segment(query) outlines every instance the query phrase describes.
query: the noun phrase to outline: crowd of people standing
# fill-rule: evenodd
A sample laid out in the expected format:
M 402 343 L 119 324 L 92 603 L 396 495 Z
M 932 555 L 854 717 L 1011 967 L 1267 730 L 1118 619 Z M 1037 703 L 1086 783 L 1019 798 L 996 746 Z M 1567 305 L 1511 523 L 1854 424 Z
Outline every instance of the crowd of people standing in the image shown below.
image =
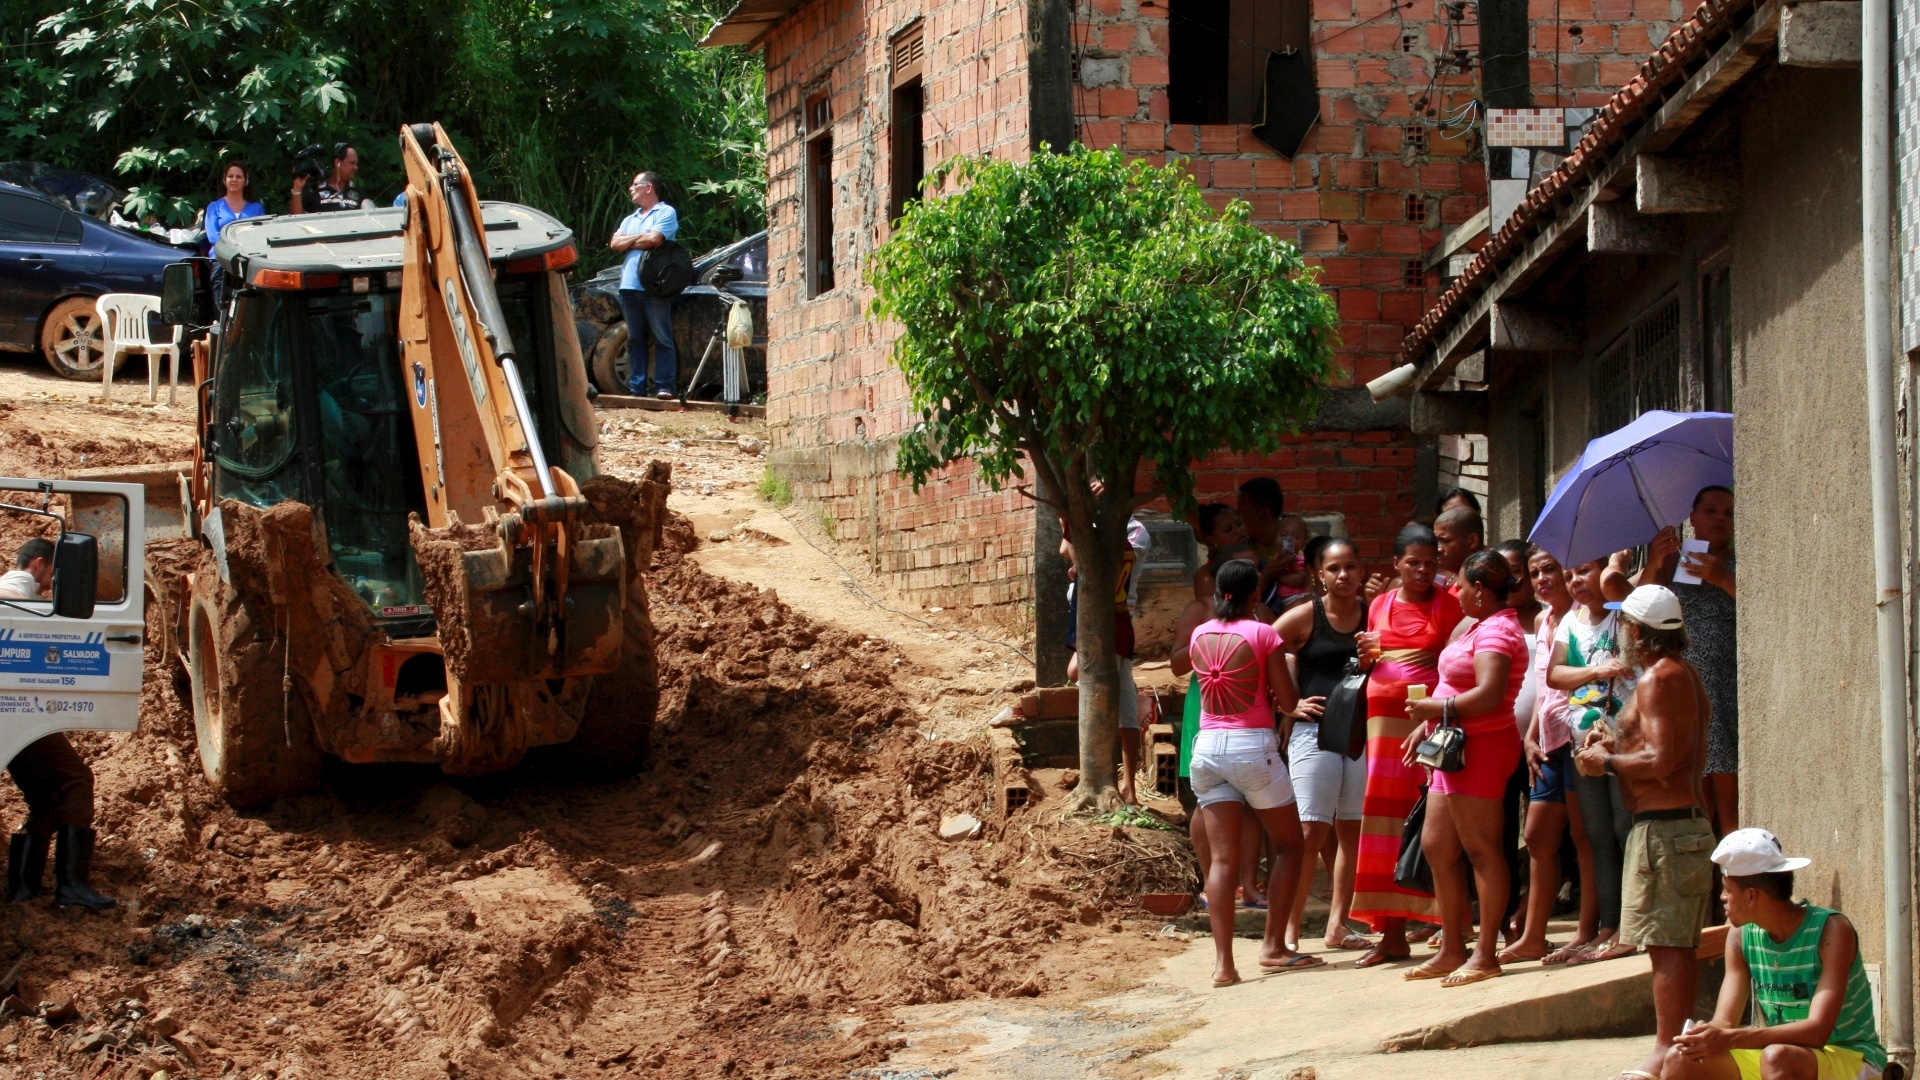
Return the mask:
M 1181 767 L 1194 808 L 1192 830 L 1206 880 L 1205 901 L 1224 930 L 1216 982 L 1236 980 L 1229 940 L 1234 906 L 1272 904 L 1263 967 L 1313 967 L 1320 959 L 1298 951 L 1315 858 L 1328 863 L 1330 889 L 1325 948 L 1354 951 L 1363 969 L 1412 959 L 1423 941 L 1430 954 L 1403 975 L 1453 988 L 1492 978 L 1516 961 L 1577 965 L 1631 955 L 1644 943 L 1621 933 L 1635 817 L 1616 774 L 1580 768 L 1576 754 L 1618 743 L 1637 683 L 1626 645 L 1622 604 L 1639 586 L 1658 586 L 1681 606 L 1690 637 L 1686 652 L 1711 704 L 1697 810 L 1709 838 L 1738 829 L 1734 779 L 1732 493 L 1719 487 L 1700 492 L 1688 526 L 1709 551 L 1682 558 L 1679 531 L 1662 532 L 1637 570 L 1633 551 L 1573 567 L 1517 538 L 1489 547 L 1478 499 L 1458 488 L 1441 494 L 1431 524 L 1411 521 L 1394 540 L 1391 566 L 1369 568 L 1348 538 L 1309 537 L 1303 520 L 1286 515 L 1277 483 L 1262 478 L 1243 487 L 1237 504 L 1204 505 L 1193 524 L 1209 556 L 1194 577 L 1195 598 L 1176 624 L 1173 671 L 1190 678 Z M 1348 753 L 1322 739 L 1321 722 L 1338 685 L 1358 674 L 1366 680 Z M 1562 902 L 1568 860 L 1579 919 L 1570 940 L 1549 941 L 1547 925 Z M 1421 757 L 1442 728 L 1455 730 L 1464 750 L 1460 767 L 1434 768 Z

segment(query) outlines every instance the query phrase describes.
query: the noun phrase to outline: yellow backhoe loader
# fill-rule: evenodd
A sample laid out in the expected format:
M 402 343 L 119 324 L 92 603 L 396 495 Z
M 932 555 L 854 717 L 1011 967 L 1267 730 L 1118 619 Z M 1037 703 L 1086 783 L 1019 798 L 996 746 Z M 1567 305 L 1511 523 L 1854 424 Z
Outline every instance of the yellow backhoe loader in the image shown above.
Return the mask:
M 656 539 L 669 479 L 662 465 L 638 482 L 597 475 L 597 429 L 563 274 L 578 258 L 570 230 L 532 207 L 478 200 L 467 169 L 438 125 L 411 125 L 399 133 L 408 179 L 403 206 L 245 220 L 225 228 L 212 259 L 168 268 L 164 317 L 206 331 L 193 346 L 200 439 L 180 496 L 191 544 L 152 545 L 151 574 L 166 642 L 189 683 L 200 761 L 210 782 L 234 805 L 262 802 L 317 783 L 325 754 L 352 762 L 429 761 L 456 775 L 506 769 L 535 747 L 557 744 L 584 769 L 607 775 L 639 767 L 658 695 L 642 577 Z M 228 286 L 220 308 L 209 287 L 216 265 Z

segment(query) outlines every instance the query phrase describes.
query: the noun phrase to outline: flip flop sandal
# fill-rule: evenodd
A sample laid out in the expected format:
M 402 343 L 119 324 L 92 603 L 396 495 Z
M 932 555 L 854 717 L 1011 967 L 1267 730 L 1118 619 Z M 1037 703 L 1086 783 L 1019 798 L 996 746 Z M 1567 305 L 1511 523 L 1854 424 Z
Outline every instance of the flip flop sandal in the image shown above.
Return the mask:
M 1410 943 L 1420 943 L 1428 940 L 1440 932 L 1440 928 L 1436 926 L 1423 925 L 1408 932 L 1405 936 Z
M 1436 979 L 1443 979 L 1453 973 L 1449 971 L 1444 971 L 1431 968 L 1428 964 L 1424 963 L 1403 973 L 1403 979 L 1410 981 L 1416 981 Z
M 1241 980 L 1237 975 L 1229 979 L 1220 979 L 1216 978 L 1211 981 L 1214 988 L 1225 988 L 1239 983 Z M 1658 1078 L 1653 1079 L 1658 1080 Z
M 1589 944 L 1570 944 L 1557 948 L 1547 954 L 1540 962 L 1544 965 L 1559 965 L 1571 963 L 1575 959 L 1585 954 L 1589 948 Z
M 1360 958 L 1356 959 L 1352 966 L 1358 969 L 1370 968 L 1408 959 L 1411 954 L 1389 954 L 1379 951 L 1377 944 Z
M 1441 980 L 1441 988 L 1455 988 L 1465 986 L 1499 977 L 1504 974 L 1502 968 L 1492 969 L 1463 969 L 1457 970 Z
M 1276 973 L 1293 970 L 1302 970 L 1310 968 L 1325 966 L 1325 961 L 1319 957 L 1308 954 L 1297 954 L 1285 962 L 1278 964 L 1259 963 L 1260 968 L 1266 972 Z
M 1349 933 L 1346 937 L 1331 947 L 1336 950 L 1347 951 L 1357 951 L 1370 949 L 1375 945 L 1371 939 L 1356 933 Z
M 1614 942 L 1601 949 L 1583 952 L 1579 957 L 1568 960 L 1568 966 L 1576 966 L 1632 956 L 1640 950 L 1636 947 Z

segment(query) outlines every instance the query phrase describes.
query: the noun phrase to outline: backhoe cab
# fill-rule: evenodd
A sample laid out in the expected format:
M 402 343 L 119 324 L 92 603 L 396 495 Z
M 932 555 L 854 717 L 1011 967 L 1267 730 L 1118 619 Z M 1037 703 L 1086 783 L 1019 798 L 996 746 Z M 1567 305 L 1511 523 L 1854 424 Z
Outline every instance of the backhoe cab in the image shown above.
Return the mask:
M 183 494 L 185 516 L 202 552 L 156 582 L 191 687 L 201 761 L 210 780 L 235 804 L 262 801 L 316 782 L 322 753 L 355 762 L 424 761 L 464 775 L 508 767 L 537 745 L 573 742 L 596 771 L 628 771 L 640 763 L 657 693 L 641 581 L 666 493 L 664 469 L 639 485 L 596 475 L 596 427 L 563 275 L 577 258 L 568 228 L 529 206 L 479 202 L 463 163 L 436 125 L 415 125 L 400 132 L 409 181 L 405 207 L 252 219 L 225 228 L 212 260 L 227 276 L 230 297 L 192 349 L 201 436 Z M 208 315 L 207 263 L 170 267 L 165 313 L 192 325 Z

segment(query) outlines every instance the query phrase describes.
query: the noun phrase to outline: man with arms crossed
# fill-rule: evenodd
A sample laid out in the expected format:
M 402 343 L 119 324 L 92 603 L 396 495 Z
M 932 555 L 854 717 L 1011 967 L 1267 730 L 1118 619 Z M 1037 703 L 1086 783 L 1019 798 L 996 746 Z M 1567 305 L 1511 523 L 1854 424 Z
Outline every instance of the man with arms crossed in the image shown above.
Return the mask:
M 1695 955 L 1708 909 L 1714 839 L 1701 791 L 1709 704 L 1697 673 L 1682 658 L 1688 645 L 1678 598 L 1664 586 L 1645 585 L 1610 607 L 1620 610 L 1623 659 L 1639 672 L 1632 700 L 1621 713 L 1617 735 L 1595 726 L 1578 756 L 1577 766 L 1584 775 L 1616 775 L 1633 822 L 1624 857 L 1622 918 L 1617 938 L 1624 944 L 1645 946 L 1652 964 L 1657 1030 L 1654 1049 L 1639 1067 L 1618 1074 L 1638 1080 L 1659 1080 L 1671 1046 L 1688 1016 L 1697 993 L 1698 973 Z
M 1794 872 L 1809 865 L 1810 859 L 1786 857 L 1773 833 L 1750 827 L 1727 834 L 1711 857 L 1726 874 L 1722 894 L 1731 926 L 1725 949 L 1726 969 L 1713 1019 L 1676 1038 L 1661 1075 L 1664 1080 L 1876 1080 L 1888 1058 L 1877 1033 L 1869 983 L 1859 954 L 1857 934 L 1843 914 L 1791 900 Z M 1737 1026 L 1751 997 L 1757 1009 L 1758 1026 Z

